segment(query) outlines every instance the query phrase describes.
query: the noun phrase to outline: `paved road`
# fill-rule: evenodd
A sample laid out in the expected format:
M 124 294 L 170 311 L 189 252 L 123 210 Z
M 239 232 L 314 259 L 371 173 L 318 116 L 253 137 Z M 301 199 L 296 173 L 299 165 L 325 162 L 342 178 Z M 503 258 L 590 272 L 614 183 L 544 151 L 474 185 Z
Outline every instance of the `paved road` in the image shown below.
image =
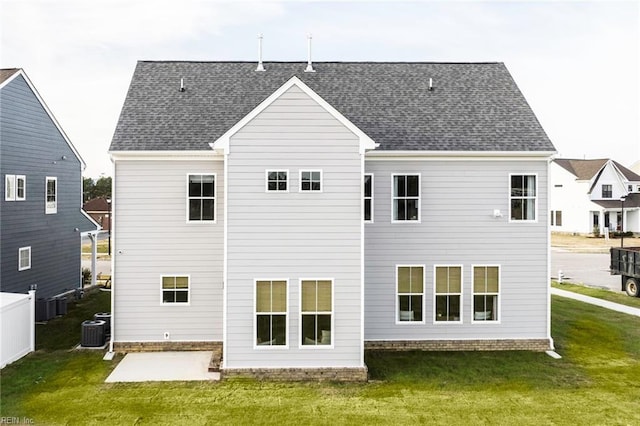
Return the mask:
M 109 260 L 97 260 L 96 263 L 97 274 L 105 274 L 110 275 L 111 273 L 111 261 Z M 91 269 L 91 260 L 82 259 L 81 263 L 82 267 L 82 268 L 86 268 Z
M 555 280 L 558 276 L 558 272 L 561 270 L 567 281 L 593 286 L 607 288 L 611 290 L 621 292 L 621 278 L 617 275 L 610 275 L 609 270 L 609 253 L 579 253 L 566 251 L 556 248 L 552 248 L 551 253 L 551 275 Z

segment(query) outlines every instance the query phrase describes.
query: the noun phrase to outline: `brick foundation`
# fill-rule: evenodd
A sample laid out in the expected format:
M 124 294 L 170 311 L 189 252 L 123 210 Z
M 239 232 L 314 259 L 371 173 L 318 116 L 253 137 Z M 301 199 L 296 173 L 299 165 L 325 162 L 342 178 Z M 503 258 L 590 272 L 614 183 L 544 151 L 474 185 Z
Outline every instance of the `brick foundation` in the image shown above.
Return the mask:
M 346 382 L 366 382 L 368 371 L 366 367 L 360 368 L 250 368 L 228 369 L 222 368 L 221 372 L 223 379 L 238 377 L 247 377 L 262 380 L 289 381 L 323 381 Z
M 433 351 L 495 351 L 520 350 L 542 352 L 552 349 L 551 342 L 549 339 L 501 339 L 487 340 L 483 339 L 481 340 L 411 340 L 393 341 L 389 340 L 381 341 L 365 341 L 365 350 L 381 350 L 404 351 L 414 350 Z
M 179 342 L 165 341 L 158 341 L 156 342 L 114 342 L 114 352 L 120 353 L 137 352 L 151 352 L 174 351 L 212 351 L 222 353 L 222 342 L 200 341 Z

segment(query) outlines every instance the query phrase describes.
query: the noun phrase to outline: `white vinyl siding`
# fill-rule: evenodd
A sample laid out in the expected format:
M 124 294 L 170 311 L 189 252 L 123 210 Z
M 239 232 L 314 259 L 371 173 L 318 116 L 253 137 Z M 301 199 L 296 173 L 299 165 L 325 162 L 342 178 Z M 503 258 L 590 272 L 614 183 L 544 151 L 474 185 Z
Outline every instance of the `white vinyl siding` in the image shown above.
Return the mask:
M 57 177 L 46 177 L 45 188 L 45 214 L 57 214 L 57 196 L 58 198 L 57 189 Z

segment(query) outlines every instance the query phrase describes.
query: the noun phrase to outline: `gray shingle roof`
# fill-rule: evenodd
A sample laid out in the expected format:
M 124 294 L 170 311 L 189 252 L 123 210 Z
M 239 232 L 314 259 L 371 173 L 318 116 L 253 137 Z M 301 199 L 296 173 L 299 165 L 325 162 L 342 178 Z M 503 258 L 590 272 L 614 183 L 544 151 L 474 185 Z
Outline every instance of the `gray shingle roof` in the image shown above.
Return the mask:
M 209 143 L 213 142 L 287 81 L 295 75 L 371 138 L 380 145 L 379 150 L 489 151 L 556 151 L 503 63 L 372 63 L 314 62 L 315 73 L 305 73 L 306 62 L 264 62 L 265 72 L 256 72 L 256 62 L 153 62 L 141 61 L 137 65 L 110 147 L 110 151 L 153 150 L 209 150 Z M 184 78 L 185 92 L 179 92 L 180 78 Z M 434 90 L 429 92 L 429 78 L 433 79 Z

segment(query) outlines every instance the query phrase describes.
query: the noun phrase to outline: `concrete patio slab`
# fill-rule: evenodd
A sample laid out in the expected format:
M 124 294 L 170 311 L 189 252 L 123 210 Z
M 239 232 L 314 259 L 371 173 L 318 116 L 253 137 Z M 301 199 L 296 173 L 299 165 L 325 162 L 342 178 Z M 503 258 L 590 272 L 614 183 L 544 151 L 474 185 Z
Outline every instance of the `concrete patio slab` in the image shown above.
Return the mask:
M 127 354 L 107 378 L 105 382 L 109 383 L 118 382 L 176 381 L 207 381 L 220 380 L 220 373 L 207 372 L 213 353 L 209 351 L 186 351 L 184 352 L 153 352 L 131 353 Z

